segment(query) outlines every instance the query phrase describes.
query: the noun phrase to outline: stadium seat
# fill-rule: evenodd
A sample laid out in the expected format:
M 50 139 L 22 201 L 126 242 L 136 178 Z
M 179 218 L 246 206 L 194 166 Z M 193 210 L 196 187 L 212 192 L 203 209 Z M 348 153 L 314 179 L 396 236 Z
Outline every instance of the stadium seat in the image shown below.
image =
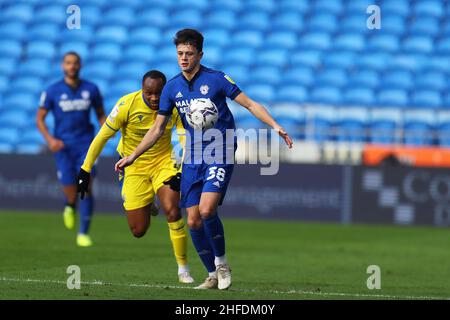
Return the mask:
M 30 76 L 26 77 L 21 77 L 17 78 L 10 83 L 10 88 L 11 92 L 25 92 L 33 94 L 40 93 L 43 89 L 43 85 L 42 81 L 40 77 L 35 77 Z
M 367 16 L 356 13 L 358 14 L 350 15 L 346 15 L 345 19 L 341 20 L 339 23 L 339 30 L 344 33 L 350 33 L 361 34 L 368 33 L 369 29 L 367 27 Z
M 163 7 L 158 5 L 153 7 L 145 8 L 137 11 L 134 21 L 134 27 L 139 28 L 144 26 L 148 26 L 150 28 L 157 28 L 158 31 L 162 31 L 159 29 L 166 28 L 170 23 L 169 14 L 167 9 Z
M 403 35 L 406 31 L 406 27 L 405 18 L 399 15 L 394 15 L 384 14 L 383 12 L 382 19 L 382 27 L 381 31 L 386 34 L 391 34 L 399 36 Z
M 11 104 L 7 101 L 4 101 L 5 105 L 8 106 L 8 110 L 3 110 L 0 114 L 0 121 L 16 128 L 17 129 L 21 129 L 26 127 L 29 122 L 29 116 L 27 111 L 19 109 L 9 109 L 11 108 L 15 108 L 15 104 Z M 18 138 L 18 130 L 17 132 L 17 139 L 7 138 L 6 136 L 2 139 L 7 139 L 7 140 L 15 143 Z
M 90 52 L 88 44 L 87 44 L 83 42 L 77 42 L 79 41 L 75 42 L 68 42 L 62 43 L 58 51 L 58 56 L 62 58 L 67 52 L 72 51 L 73 51 L 79 54 L 83 62 L 87 59 L 89 58 L 89 54 Z
M 299 49 L 305 49 L 309 50 L 313 49 L 320 50 L 324 50 L 328 49 L 331 45 L 331 41 L 330 36 L 328 33 L 313 32 L 305 34 L 304 35 L 300 37 L 299 42 L 299 46 L 298 44 Z
M 0 94 L 4 92 L 9 86 L 9 78 L 6 76 L 0 75 Z M 0 109 L 1 107 L 1 98 L 0 99 Z M 1 94 L 0 96 L 1 97 Z
M 59 41 L 60 37 L 61 31 L 58 25 L 57 24 L 49 23 L 39 23 L 41 24 L 34 25 L 30 27 L 30 30 L 27 35 L 27 41 L 48 41 L 55 42 Z
M 312 9 L 316 12 L 325 12 L 337 16 L 342 12 L 344 8 L 343 3 L 341 0 L 328 1 L 329 0 L 319 0 L 310 4 L 312 4 Z
M 269 13 L 269 14 L 274 11 L 277 7 L 276 1 L 272 0 L 261 1 L 259 0 L 248 0 L 245 2 L 245 6 L 248 11 L 260 11 Z
M 154 69 L 158 70 L 162 72 L 166 75 L 167 79 L 170 79 L 181 72 L 176 62 L 174 61 L 171 62 L 162 63 L 156 64 L 154 65 Z
M 364 142 L 366 139 L 366 127 L 368 119 L 368 112 L 366 108 L 354 108 L 339 108 L 338 112 L 337 123 L 338 125 L 336 134 L 338 141 L 357 142 Z
M 104 22 L 102 20 L 97 18 L 102 14 L 102 12 L 101 7 L 91 3 L 92 4 L 87 4 L 82 6 L 82 22 L 83 24 L 82 29 L 86 26 L 94 27 Z
M 33 93 L 23 92 L 12 92 L 4 96 L 3 101 L 4 109 L 6 108 L 12 111 L 16 110 L 17 114 L 12 113 L 10 116 L 13 117 L 17 117 L 17 119 L 11 119 L 11 121 L 16 120 L 19 126 L 26 123 L 22 120 L 28 118 L 24 112 L 34 110 L 38 107 L 39 102 Z
M 1 15 L 2 21 L 16 21 L 25 22 L 25 23 L 29 21 L 33 18 L 33 8 L 31 5 L 24 3 L 16 3 L 1 9 L 2 10 Z
M 52 42 L 48 41 L 32 41 L 34 42 L 29 42 L 27 46 L 27 57 L 30 58 L 40 58 L 47 59 L 51 60 L 56 54 L 56 50 L 55 46 Z
M 365 87 L 350 87 L 352 88 L 346 90 L 344 93 L 343 98 L 343 102 L 347 105 L 361 105 L 370 106 L 374 104 L 375 102 L 375 96 L 373 90 L 369 88 Z
M 83 78 L 89 79 L 93 77 L 99 78 L 107 80 L 111 78 L 115 74 L 116 70 L 116 66 L 112 62 L 108 61 L 93 61 L 88 64 L 82 69 L 81 74 Z
M 60 39 L 64 39 L 68 42 L 81 42 L 87 44 L 89 44 L 95 35 L 93 27 L 89 25 L 82 25 L 84 26 L 80 29 L 68 29 L 66 28 L 62 31 Z
M 135 44 L 128 46 L 124 51 L 122 57 L 122 61 L 140 61 L 145 62 L 147 63 L 155 60 L 156 58 L 156 52 L 155 54 L 156 49 L 151 45 L 147 44 Z
M 364 13 L 365 13 L 368 6 L 373 4 L 373 1 L 367 0 L 347 0 L 346 3 L 345 9 L 347 13 L 357 12 Z
M 434 18 L 429 16 L 418 16 L 411 25 L 410 30 L 411 33 L 417 35 L 431 36 L 435 36 L 440 32 L 439 19 Z
M 250 73 L 249 68 L 244 66 L 231 64 L 232 65 L 226 65 L 221 68 L 221 69 L 235 81 L 237 85 L 241 87 L 242 86 L 248 81 L 248 76 Z
M 299 50 L 301 51 L 296 51 L 291 55 L 289 57 L 290 61 L 290 65 L 295 67 L 300 66 L 317 67 L 321 64 L 322 51 L 318 50 Z
M 16 153 L 21 154 L 38 154 L 40 153 L 42 149 L 42 145 L 38 144 L 30 143 L 23 144 L 25 143 L 20 143 L 16 145 Z
M 128 42 L 128 37 L 127 28 L 124 26 L 106 26 L 104 27 L 100 27 L 100 28 L 96 33 L 96 37 L 95 39 L 96 45 L 103 43 L 111 43 L 124 44 L 127 40 Z
M 333 140 L 335 135 L 333 131 L 333 127 L 337 119 L 336 111 L 334 107 L 322 106 L 318 105 L 307 108 L 306 112 L 306 116 L 307 122 L 305 130 L 305 140 L 312 140 L 317 142 L 322 143 L 329 140 Z
M 397 36 L 393 34 L 381 34 L 377 35 L 373 35 L 368 42 L 367 49 L 372 51 L 389 52 L 395 52 L 399 50 L 400 46 L 399 40 Z
M 415 84 L 416 88 L 421 89 L 428 89 L 440 91 L 444 91 L 447 87 L 448 86 L 445 74 L 444 72 L 435 71 L 431 71 L 429 72 L 425 72 L 417 75 L 415 80 Z
M 320 73 L 316 75 L 316 84 L 319 86 L 331 86 L 342 87 L 346 85 L 347 81 L 347 75 L 345 71 L 346 70 L 336 68 L 334 69 L 325 69 Z
M 210 29 L 206 29 L 203 33 L 205 40 L 205 46 L 207 45 L 220 46 L 224 46 L 229 43 L 230 36 L 231 36 L 229 31 L 224 29 L 214 27 Z
M 11 21 L 9 22 L 5 22 L 1 24 L 0 25 L 0 39 L 5 40 L 21 41 L 22 40 L 26 37 L 27 33 L 26 24 L 22 22 L 15 21 Z
M 266 83 L 272 85 L 276 85 L 280 83 L 283 79 L 280 71 L 279 68 L 271 66 L 266 67 L 262 66 L 263 67 L 258 67 L 253 69 L 249 77 L 249 82 L 253 84 L 260 83 Z
M 226 51 L 224 54 L 224 59 L 223 63 L 229 65 L 235 64 L 237 63 L 246 66 L 248 66 L 254 63 L 255 58 L 254 54 L 254 50 L 250 48 L 234 48 L 236 49 L 231 49 Z
M 415 15 L 419 16 L 423 16 L 427 15 L 439 18 L 444 14 L 443 5 L 442 1 L 434 0 L 430 0 L 426 1 L 419 1 L 415 3 L 414 7 L 414 11 Z
M 269 29 L 270 25 L 271 25 L 269 16 L 266 12 L 260 11 L 255 11 L 257 12 L 252 12 L 246 13 L 239 17 L 239 25 L 240 25 L 239 29 L 245 30 L 246 29 L 264 31 Z
M 435 55 L 427 56 L 427 58 L 423 63 L 423 68 L 428 71 L 438 71 L 443 72 L 450 73 L 450 59 L 448 59 L 447 55 L 441 54 L 437 55 Z
M 40 132 L 35 128 L 31 129 L 29 129 L 24 132 L 21 136 L 20 139 L 20 143 L 27 144 L 45 144 L 45 140 Z
M 372 109 L 370 117 L 370 135 L 369 133 L 370 142 L 376 144 L 394 144 L 400 141 L 399 130 L 402 124 L 402 112 L 398 109 L 394 109 L 385 108 L 381 109 Z
M 121 56 L 121 46 L 117 44 L 113 43 L 105 43 L 101 44 L 95 45 L 91 53 L 91 59 L 95 59 L 99 61 L 106 59 L 112 62 L 114 62 L 119 60 Z
M 119 81 L 116 81 L 112 86 L 110 90 L 116 94 L 124 95 L 138 90 L 141 88 L 140 81 L 141 83 L 140 78 L 136 77 L 137 78 L 127 79 L 123 79 Z
M 290 68 L 283 73 L 283 78 L 285 82 L 285 83 L 289 83 L 293 85 L 306 86 L 310 86 L 315 80 L 313 72 L 311 68 L 299 66 L 297 67 Z
M 278 2 L 279 9 L 280 11 L 289 12 L 305 13 L 310 10 L 310 9 L 309 5 L 307 1 L 289 0 L 282 0 Z
M 278 15 L 274 18 L 272 26 L 272 30 L 287 31 L 296 32 L 297 34 L 303 30 L 305 24 L 302 15 L 299 14 L 295 12 L 290 12 L 286 13 L 283 13 Z
M 276 94 L 274 88 L 270 85 L 262 84 L 258 84 L 260 85 L 251 85 L 247 86 L 246 92 L 248 96 L 255 100 L 265 104 L 267 104 L 271 103 L 274 99 Z
M 404 89 L 406 90 L 411 88 L 414 84 L 413 76 L 412 76 L 411 72 L 410 72 L 406 70 L 396 70 L 392 71 L 386 71 L 382 77 L 383 81 L 382 82 L 382 86 L 387 89 Z
M 280 86 L 276 94 L 276 99 L 277 103 L 300 103 L 305 102 L 307 101 L 308 93 L 306 89 L 297 85 L 289 85 L 287 86 Z
M 270 66 L 283 67 L 287 62 L 287 50 L 283 49 L 267 49 L 262 52 L 256 57 L 256 61 L 258 64 Z
M 289 134 L 293 139 L 305 139 L 305 129 L 306 113 L 303 108 L 298 108 L 298 105 L 294 104 L 284 103 L 286 104 L 280 103 L 272 107 L 270 111 L 272 115 Z
M 443 107 L 443 102 L 442 97 L 439 91 L 429 90 L 416 90 L 412 93 L 412 97 L 411 101 L 413 105 L 413 106 L 417 107 L 434 108 L 438 108 Z
M 450 52 L 450 38 L 442 38 L 437 44 L 436 48 L 437 52 L 445 54 L 449 54 Z
M 146 27 L 148 26 L 143 26 L 132 30 L 129 36 L 128 42 L 130 43 L 143 44 L 149 44 L 155 46 L 159 44 L 161 40 L 161 31 L 157 28 L 152 26 Z
M 349 51 L 340 51 L 332 50 L 331 52 L 324 54 L 323 58 L 322 60 L 325 67 L 326 68 L 343 68 L 348 69 L 352 68 L 354 64 L 356 59 L 355 60 L 356 55 L 355 52 Z
M 19 139 L 19 130 L 15 128 L 0 128 L 0 143 L 6 143 L 15 144 Z M 1 112 L 0 114 L 0 118 L 2 116 Z
M 0 153 L 7 154 L 12 153 L 14 150 L 14 144 L 7 142 L 0 142 Z
M 396 1 L 383 1 L 381 5 L 382 11 L 384 13 L 389 14 L 393 14 L 398 15 L 402 17 L 405 17 L 409 15 L 411 10 L 410 5 L 410 3 L 406 0 L 398 0 Z
M 120 64 L 114 71 L 114 75 L 117 80 L 124 79 L 122 78 L 137 79 L 142 79 L 142 76 L 149 70 L 146 63 L 136 61 L 138 62 L 131 62 Z
M 15 40 L 0 40 L 0 57 L 5 58 L 12 58 L 16 59 L 20 58 L 20 57 L 22 53 L 22 47 L 20 42 Z
M 313 32 L 317 32 L 332 33 L 336 30 L 338 25 L 337 23 L 337 19 L 335 15 L 328 13 L 319 13 L 317 14 L 312 16 L 309 21 L 308 24 L 308 29 Z
M 404 40 L 402 45 L 402 49 L 407 52 L 418 53 L 431 53 L 433 50 L 433 41 L 431 37 L 425 36 L 410 36 Z
M 335 105 L 340 104 L 342 99 L 341 92 L 338 88 L 331 86 L 323 86 L 321 87 L 315 87 L 312 91 L 309 100 L 316 103 L 323 104 L 328 104 Z
M 280 47 L 289 49 L 294 48 L 297 44 L 297 36 L 295 32 L 281 31 L 279 32 L 274 32 L 268 35 L 268 36 L 264 43 L 269 46 L 272 47 Z
M 379 86 L 380 80 L 378 73 L 375 70 L 359 69 L 357 71 L 351 74 L 349 78 L 348 85 L 350 88 L 359 87 L 364 87 L 373 89 Z
M 51 67 L 50 63 L 48 59 L 39 58 L 37 59 L 28 59 L 19 64 L 16 70 L 15 76 L 19 76 L 30 77 L 28 76 L 44 77 L 48 76 L 51 71 Z M 58 66 L 58 70 L 60 70 L 60 66 Z
M 333 43 L 333 47 L 338 50 L 350 50 L 355 52 L 360 51 L 365 48 L 365 41 L 363 36 L 359 34 L 357 34 L 351 33 L 353 34 L 345 34 L 339 35 L 334 39 Z
M 128 27 L 134 24 L 135 18 L 135 11 L 127 1 L 127 4 L 113 7 L 102 15 L 102 25 L 107 26 L 109 25 L 117 27 L 119 26 L 124 27 Z M 120 30 L 118 36 L 122 37 Z
M 433 142 L 433 129 L 436 123 L 435 113 L 431 110 L 422 109 L 424 110 L 410 110 L 405 111 L 403 117 L 404 125 L 403 129 L 404 133 L 404 143 L 408 145 L 431 145 Z
M 260 47 L 263 43 L 268 41 L 264 38 L 262 32 L 255 30 L 246 30 L 244 31 L 239 31 L 235 33 L 232 37 L 232 41 L 233 45 L 237 47 L 244 46 L 252 48 L 256 48 Z
M 65 23 L 66 20 L 68 16 L 66 12 L 67 7 L 63 5 L 49 5 L 47 6 L 43 6 L 34 13 L 33 14 L 33 18 L 35 22 L 44 23 L 50 23 L 61 24 Z
M 202 15 L 198 10 L 192 9 L 188 9 L 180 11 L 173 12 L 173 13 L 170 17 L 170 19 L 171 27 L 175 28 L 179 28 L 179 29 L 188 27 L 191 28 L 198 28 L 201 26 L 203 19 Z
M 437 140 L 439 145 L 445 147 L 450 147 L 450 112 L 447 110 L 440 110 L 437 114 L 436 120 L 437 136 Z
M 425 63 L 428 58 L 428 55 L 426 56 L 419 54 L 397 54 L 388 59 L 382 62 L 390 69 L 403 69 L 415 72 L 419 71 L 424 68 Z
M 398 107 L 402 107 L 407 106 L 409 101 L 407 92 L 405 90 L 397 89 L 382 89 L 384 90 L 380 90 L 377 96 L 377 99 L 376 103 L 381 106 Z

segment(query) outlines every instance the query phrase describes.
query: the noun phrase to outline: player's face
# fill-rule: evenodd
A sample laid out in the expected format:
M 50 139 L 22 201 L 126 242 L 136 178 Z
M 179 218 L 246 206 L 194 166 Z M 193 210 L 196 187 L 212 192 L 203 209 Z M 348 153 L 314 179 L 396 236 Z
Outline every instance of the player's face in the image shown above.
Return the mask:
M 159 108 L 160 97 L 163 87 L 163 82 L 161 78 L 155 79 L 147 78 L 143 83 L 142 87 L 142 91 L 145 98 L 150 105 L 150 109 L 158 110 Z
M 62 68 L 66 76 L 70 77 L 71 78 L 78 78 L 79 73 L 81 68 L 81 64 L 80 61 L 77 56 L 69 54 L 64 59 L 62 64 Z
M 194 46 L 187 44 L 179 44 L 177 47 L 177 51 L 178 63 L 180 67 L 182 72 L 186 72 L 188 73 L 192 72 L 195 68 L 197 66 L 198 66 L 203 55 L 203 52 L 198 52 L 198 51 Z

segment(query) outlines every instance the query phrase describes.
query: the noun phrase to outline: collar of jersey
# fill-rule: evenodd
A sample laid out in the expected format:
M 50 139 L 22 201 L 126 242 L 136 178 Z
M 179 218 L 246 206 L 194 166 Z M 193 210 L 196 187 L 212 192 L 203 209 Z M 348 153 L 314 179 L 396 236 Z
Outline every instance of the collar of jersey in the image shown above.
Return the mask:
M 201 73 L 203 71 L 204 67 L 203 65 L 200 65 L 200 67 L 196 74 L 194 76 L 190 81 L 182 74 L 184 73 L 181 73 L 182 77 L 188 84 L 192 84 Z

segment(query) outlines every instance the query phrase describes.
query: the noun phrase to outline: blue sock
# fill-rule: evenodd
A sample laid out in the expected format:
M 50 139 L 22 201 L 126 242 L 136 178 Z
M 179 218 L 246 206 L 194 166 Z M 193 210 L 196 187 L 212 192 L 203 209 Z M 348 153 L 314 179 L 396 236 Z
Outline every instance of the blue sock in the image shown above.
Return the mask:
M 202 218 L 206 236 L 208 239 L 213 250 L 215 256 L 218 257 L 225 255 L 225 244 L 224 229 L 221 221 L 217 213 L 207 218 Z
M 208 272 L 214 272 L 216 269 L 214 261 L 215 257 L 214 257 L 212 249 L 204 231 L 204 226 L 198 229 L 190 229 L 191 238 L 195 248 L 202 262 L 206 268 Z
M 94 200 L 92 196 L 88 195 L 82 200 L 80 200 L 79 207 L 80 220 L 80 224 L 79 233 L 82 234 L 86 234 L 88 233 L 92 215 L 93 212 Z

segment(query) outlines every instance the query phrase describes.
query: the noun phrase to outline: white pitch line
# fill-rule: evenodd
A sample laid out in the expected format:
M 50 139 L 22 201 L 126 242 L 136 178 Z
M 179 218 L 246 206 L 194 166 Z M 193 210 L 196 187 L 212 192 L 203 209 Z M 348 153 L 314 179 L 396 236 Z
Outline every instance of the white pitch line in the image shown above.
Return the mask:
M 340 296 L 345 297 L 368 298 L 404 299 L 431 300 L 435 299 L 440 300 L 450 300 L 450 297 L 426 296 L 410 296 L 375 294 L 344 293 L 330 292 L 321 292 L 297 290 L 282 291 L 276 290 L 270 290 L 240 289 L 231 288 L 227 291 L 232 291 L 244 293 L 275 294 L 311 295 L 322 296 Z M 197 290 L 192 287 L 171 285 L 143 284 L 110 283 L 97 280 L 92 281 L 81 281 L 81 284 L 87 285 L 110 286 L 137 287 L 151 288 L 168 289 L 180 289 Z M 66 284 L 66 281 L 55 280 L 33 279 L 27 279 L 9 278 L 1 277 L 0 281 L 9 282 L 20 282 L 24 283 L 26 282 L 43 283 Z

